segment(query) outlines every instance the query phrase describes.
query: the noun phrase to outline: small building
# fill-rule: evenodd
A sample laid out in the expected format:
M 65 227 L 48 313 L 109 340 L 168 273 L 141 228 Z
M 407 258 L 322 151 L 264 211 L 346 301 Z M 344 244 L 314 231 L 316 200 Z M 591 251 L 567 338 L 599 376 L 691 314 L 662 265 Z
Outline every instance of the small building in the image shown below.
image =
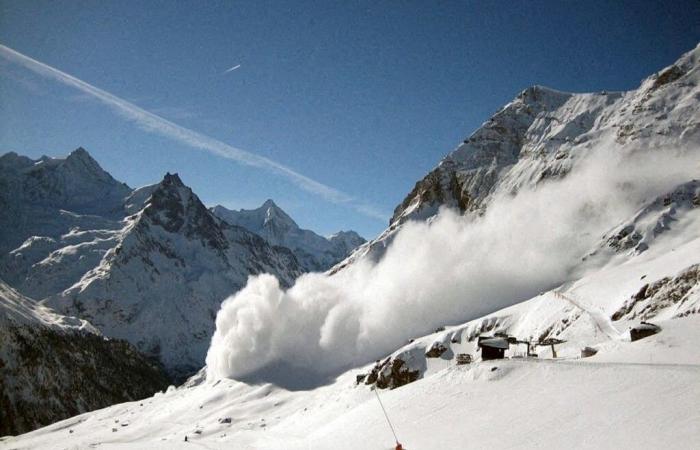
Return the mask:
M 478 340 L 478 346 L 481 350 L 482 360 L 504 359 L 505 351 L 509 348 L 509 342 L 507 338 L 503 337 L 484 337 L 480 336 Z
M 642 321 L 640 324 L 630 329 L 630 340 L 633 342 L 640 339 L 659 333 L 662 329 L 658 326 L 647 322 Z

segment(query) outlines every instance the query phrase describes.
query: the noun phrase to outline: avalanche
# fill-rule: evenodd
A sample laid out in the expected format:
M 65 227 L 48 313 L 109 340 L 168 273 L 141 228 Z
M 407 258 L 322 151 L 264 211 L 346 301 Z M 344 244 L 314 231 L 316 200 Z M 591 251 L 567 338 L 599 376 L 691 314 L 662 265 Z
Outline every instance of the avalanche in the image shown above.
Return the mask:
M 653 320 L 663 328 L 657 335 L 630 344 L 625 332 L 632 320 L 610 322 L 617 334 L 609 336 L 596 327 L 596 311 L 608 316 L 645 282 L 675 275 L 700 253 L 700 237 L 667 251 L 650 252 L 634 262 L 596 272 L 561 290 L 584 307 L 580 309 L 549 291 L 520 304 L 418 339 L 392 355 L 421 354 L 436 341 L 447 342 L 455 351 L 478 355 L 474 341 L 468 341 L 472 332 L 492 325 L 524 338 L 562 324 L 562 319 L 572 320 L 562 335 L 567 341 L 556 361 L 543 349 L 538 358 L 479 361 L 458 367 L 453 360 L 420 356 L 422 380 L 380 394 L 402 443 L 409 449 L 460 448 L 471 445 L 500 448 L 617 448 L 669 446 L 692 449 L 700 437 L 700 411 L 695 407 L 700 399 L 700 352 L 696 351 L 700 333 L 699 315 Z M 357 375 L 367 373 L 372 364 L 345 372 L 328 385 L 306 390 L 288 390 L 268 383 L 250 384 L 225 378 L 203 382 L 204 373 L 182 386 L 141 402 L 122 403 L 94 413 L 81 415 L 25 435 L 0 441 L 8 448 L 65 448 L 98 445 L 102 448 L 188 448 L 192 445 L 216 448 L 264 449 L 391 448 L 393 439 L 370 387 L 356 382 Z M 699 306 L 700 292 L 697 280 L 685 303 Z M 582 346 L 595 346 L 598 352 L 594 357 L 579 359 Z M 449 343 L 458 334 L 459 343 Z
M 126 403 L 76 417 L 30 433 L 0 441 L 9 448 L 125 447 L 168 448 L 187 447 L 262 449 L 392 448 L 394 439 L 371 387 L 373 375 L 392 379 L 394 388 L 379 393 L 405 448 L 617 448 L 654 447 L 695 448 L 700 438 L 700 314 L 700 192 L 698 163 L 700 148 L 700 45 L 668 68 L 646 79 L 637 90 L 623 93 L 568 94 L 541 87 L 528 88 L 489 120 L 424 178 L 397 208 L 388 230 L 327 273 L 304 275 L 285 291 L 270 274 L 251 278 L 243 290 L 223 303 L 204 369 L 184 384 L 141 402 Z M 506 359 L 482 360 L 477 339 L 501 333 L 535 344 L 558 341 L 556 357 L 549 346 L 536 346 L 537 356 L 525 356 L 516 344 L 506 350 Z M 644 320 L 659 326 L 662 332 L 631 343 L 629 329 Z M 472 363 L 457 365 L 457 354 L 470 354 Z

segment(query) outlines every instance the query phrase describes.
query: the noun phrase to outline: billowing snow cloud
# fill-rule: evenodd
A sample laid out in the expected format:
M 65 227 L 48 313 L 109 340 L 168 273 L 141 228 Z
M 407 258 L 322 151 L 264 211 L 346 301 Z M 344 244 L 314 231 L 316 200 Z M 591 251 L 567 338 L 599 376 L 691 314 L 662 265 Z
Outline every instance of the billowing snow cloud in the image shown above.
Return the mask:
M 208 377 L 259 378 L 269 381 L 270 371 L 296 369 L 303 373 L 328 376 L 383 356 L 401 346 L 409 338 L 424 334 L 441 325 L 463 322 L 531 297 L 572 277 L 574 270 L 581 270 L 581 258 L 599 243 L 603 233 L 635 212 L 641 204 L 671 189 L 677 184 L 698 174 L 697 159 L 670 158 L 670 152 L 654 152 L 657 157 L 637 155 L 632 159 L 620 157 L 620 151 L 592 154 L 567 177 L 560 181 L 541 184 L 535 189 L 521 190 L 517 196 L 502 195 L 495 199 L 483 217 L 464 217 L 445 209 L 430 223 L 407 223 L 379 263 L 362 261 L 335 275 L 307 274 L 299 278 L 293 288 L 282 290 L 274 277 L 267 275 L 252 277 L 244 289 L 224 302 L 216 320 L 216 329 L 207 358 Z

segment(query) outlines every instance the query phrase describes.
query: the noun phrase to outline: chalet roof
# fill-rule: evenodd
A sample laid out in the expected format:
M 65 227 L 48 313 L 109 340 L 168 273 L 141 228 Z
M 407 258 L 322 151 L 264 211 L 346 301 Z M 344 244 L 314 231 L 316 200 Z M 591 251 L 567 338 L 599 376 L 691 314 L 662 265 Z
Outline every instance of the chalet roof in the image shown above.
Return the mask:
M 491 338 L 483 339 L 477 344 L 481 347 L 488 347 L 502 349 L 509 349 L 509 343 L 507 338 L 497 337 Z

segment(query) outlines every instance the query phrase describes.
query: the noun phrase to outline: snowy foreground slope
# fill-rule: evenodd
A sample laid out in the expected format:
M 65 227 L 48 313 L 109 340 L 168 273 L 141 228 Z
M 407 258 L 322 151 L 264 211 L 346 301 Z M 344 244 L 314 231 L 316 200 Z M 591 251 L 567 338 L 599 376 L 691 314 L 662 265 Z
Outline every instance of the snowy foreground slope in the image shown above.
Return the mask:
M 627 263 L 593 272 L 575 283 L 473 321 L 416 340 L 392 355 L 412 355 L 408 364 L 421 371 L 421 379 L 393 390 L 382 390 L 380 394 L 402 443 L 409 449 L 508 448 L 695 448 L 700 436 L 700 352 L 696 343 L 700 340 L 700 314 L 684 314 L 700 307 L 700 275 L 695 275 L 676 302 L 664 302 L 674 295 L 661 296 L 653 300 L 659 308 L 647 318 L 663 328 L 659 334 L 630 343 L 626 330 L 633 322 L 609 318 L 646 283 L 669 277 L 665 284 L 700 260 L 700 237 L 684 242 L 668 238 L 672 251 L 651 251 Z M 394 442 L 374 393 L 364 383 L 356 384 L 356 375 L 367 373 L 371 365 L 348 371 L 329 384 L 309 390 L 290 391 L 268 384 L 252 385 L 228 379 L 198 380 L 143 401 L 121 404 L 64 421 L 29 434 L 0 441 L 5 448 L 68 448 L 96 446 L 103 448 L 216 448 L 265 449 L 390 448 Z M 559 334 L 565 341 L 556 360 L 542 347 L 537 358 L 520 358 L 480 362 L 475 346 L 475 330 L 503 331 L 524 338 L 557 326 L 566 328 Z M 450 350 L 440 358 L 425 358 L 425 351 L 436 342 L 444 342 Z M 452 355 L 464 351 L 477 357 L 474 363 L 457 366 Z M 581 360 L 578 352 L 585 346 L 596 347 L 598 354 Z

